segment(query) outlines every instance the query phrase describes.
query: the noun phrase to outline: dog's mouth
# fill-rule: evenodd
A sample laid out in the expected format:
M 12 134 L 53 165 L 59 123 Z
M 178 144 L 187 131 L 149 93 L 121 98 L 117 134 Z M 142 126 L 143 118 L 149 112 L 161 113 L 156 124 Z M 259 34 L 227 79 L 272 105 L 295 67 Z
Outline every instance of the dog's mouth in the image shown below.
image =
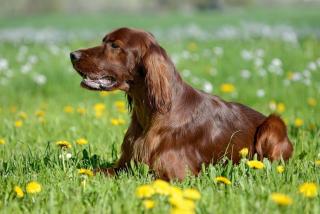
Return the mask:
M 90 77 L 82 72 L 78 70 L 76 71 L 82 76 L 83 80 L 82 80 L 80 85 L 84 88 L 92 90 L 106 90 L 108 91 L 113 89 L 117 84 L 117 82 L 115 78 L 111 76 L 106 75 L 106 76 L 96 78 Z
M 81 86 L 88 89 L 93 90 L 111 90 L 116 86 L 117 82 L 114 77 L 110 76 L 105 76 L 101 78 L 93 79 L 87 76 L 84 76 L 84 78 L 81 82 Z

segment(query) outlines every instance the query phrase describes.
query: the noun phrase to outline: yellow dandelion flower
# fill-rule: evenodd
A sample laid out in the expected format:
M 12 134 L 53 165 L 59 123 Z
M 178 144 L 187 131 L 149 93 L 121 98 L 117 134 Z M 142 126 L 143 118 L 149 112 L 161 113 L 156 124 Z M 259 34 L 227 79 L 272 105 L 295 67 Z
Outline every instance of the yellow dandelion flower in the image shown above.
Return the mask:
M 92 170 L 82 168 L 78 170 L 78 173 L 81 175 L 85 175 L 91 177 L 94 175 Z
M 116 126 L 125 124 L 125 120 L 121 119 L 122 118 L 116 119 L 117 118 L 112 118 L 110 121 L 112 125 Z
M 24 193 L 21 187 L 17 186 L 14 186 L 14 192 L 16 193 L 16 197 L 21 198 L 24 196 Z
M 28 118 L 28 115 L 24 112 L 19 112 L 18 117 L 24 120 Z
M 94 110 L 97 111 L 104 111 L 105 109 L 105 104 L 101 103 L 96 103 L 94 106 Z
M 277 172 L 279 173 L 283 173 L 285 169 L 284 166 L 280 165 L 276 167 Z
M 6 142 L 4 138 L 0 138 L 0 145 L 2 145 L 6 144 Z
M 16 120 L 14 124 L 16 126 L 14 127 L 20 128 L 18 127 L 22 127 L 23 123 L 23 121 L 21 120 Z
M 288 72 L 287 73 L 287 78 L 288 80 L 292 80 L 294 75 L 294 73 L 290 71 Z
M 225 93 L 231 93 L 235 91 L 235 86 L 233 84 L 229 83 L 225 83 L 220 86 L 220 90 Z
M 38 110 L 35 112 L 35 116 L 38 117 L 44 117 L 45 116 L 45 112 L 42 110 Z
M 176 197 L 183 197 L 183 191 L 178 187 L 174 186 L 170 186 L 170 191 L 169 195 Z
M 239 151 L 239 155 L 243 158 L 247 157 L 247 156 L 249 152 L 248 148 L 244 148 Z
M 159 179 L 158 179 L 154 181 L 152 185 L 156 193 L 160 194 L 161 195 L 169 195 L 170 193 L 171 187 L 169 183 L 163 180 Z
M 137 193 L 135 193 L 138 198 L 148 198 L 152 196 L 155 192 L 154 188 L 150 185 L 143 185 L 138 187 L 137 186 L 136 192 Z
M 77 113 L 81 114 L 79 115 L 84 115 L 86 113 L 86 109 L 82 107 L 78 107 L 77 109 Z
M 150 209 L 154 208 L 155 204 L 156 203 L 152 200 L 147 199 L 143 201 L 143 204 L 146 209 Z
M 297 127 L 301 127 L 304 123 L 304 121 L 300 118 L 296 118 L 294 122 L 294 125 Z
M 115 105 L 117 109 L 125 108 L 126 106 L 124 101 L 117 101 L 113 104 Z
M 62 148 L 72 148 L 72 146 L 68 141 L 64 140 L 59 140 L 61 141 L 57 141 L 56 144 L 56 145 L 61 147 Z
M 126 113 L 127 111 L 126 106 L 124 101 L 116 101 L 114 104 L 118 112 L 122 113 Z
M 172 210 L 171 208 L 170 214 L 193 214 L 196 212 L 193 210 L 189 210 L 178 208 L 173 208 Z
M 83 145 L 88 144 L 88 141 L 84 138 L 80 138 L 76 140 L 76 143 L 79 145 Z
M 39 182 L 33 181 L 31 182 L 29 182 L 26 187 L 27 194 L 28 193 L 33 194 L 41 192 L 42 189 L 41 184 L 37 183 Z
M 69 105 L 64 107 L 64 112 L 67 113 L 73 113 L 74 112 L 74 108 L 71 106 Z
M 276 107 L 276 111 L 279 113 L 283 113 L 285 110 L 285 104 L 280 102 L 281 103 L 278 103 Z
M 201 197 L 201 195 L 199 191 L 195 189 L 188 188 L 188 189 L 183 190 L 183 196 L 188 199 L 195 200 L 199 200 Z
M 215 181 L 218 183 L 223 183 L 227 185 L 230 185 L 231 183 L 231 182 L 228 178 L 221 176 L 219 176 L 215 178 Z
M 250 160 L 252 161 L 247 161 L 247 165 L 251 168 L 258 169 L 263 169 L 264 167 L 264 163 L 260 161 L 254 160 Z
M 112 125 L 117 126 L 119 125 L 119 123 L 118 119 L 112 118 L 110 121 Z
M 107 91 L 102 91 L 98 93 L 101 95 L 99 96 L 103 97 L 107 96 L 111 93 Z
M 307 102 L 309 106 L 314 107 L 318 104 L 317 103 L 316 99 L 312 98 L 308 98 Z
M 315 163 L 315 165 L 320 166 L 320 160 L 316 160 Z M 1 139 L 0 141 L 1 142 Z M 1 144 L 2 143 L 0 143 L 0 144 Z
M 316 197 L 317 195 L 317 184 L 309 182 L 307 182 L 299 186 L 299 192 L 304 195 L 304 196 L 309 198 Z
M 182 197 L 174 197 L 173 196 L 169 197 L 169 200 L 168 200 L 171 205 L 177 208 L 188 210 L 192 210 L 195 209 L 195 202 L 192 200 L 186 199 Z
M 102 111 L 95 111 L 95 115 L 97 119 L 98 118 L 102 117 L 104 112 Z
M 280 193 L 272 193 L 271 196 L 272 201 L 280 205 L 282 205 L 287 206 L 292 204 L 293 202 L 292 198 L 284 194 Z

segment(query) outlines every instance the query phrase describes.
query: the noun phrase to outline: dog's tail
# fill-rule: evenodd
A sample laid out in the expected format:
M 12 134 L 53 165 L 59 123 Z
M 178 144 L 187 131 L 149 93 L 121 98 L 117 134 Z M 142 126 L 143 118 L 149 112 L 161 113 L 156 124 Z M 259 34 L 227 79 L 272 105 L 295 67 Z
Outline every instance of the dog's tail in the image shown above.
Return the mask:
M 293 146 L 288 138 L 287 133 L 286 126 L 283 121 L 279 116 L 273 115 L 269 115 L 264 121 L 257 129 L 255 137 L 255 147 L 261 161 L 265 157 L 271 160 L 270 161 L 283 159 L 284 160 L 288 160 L 291 156 L 293 152 Z

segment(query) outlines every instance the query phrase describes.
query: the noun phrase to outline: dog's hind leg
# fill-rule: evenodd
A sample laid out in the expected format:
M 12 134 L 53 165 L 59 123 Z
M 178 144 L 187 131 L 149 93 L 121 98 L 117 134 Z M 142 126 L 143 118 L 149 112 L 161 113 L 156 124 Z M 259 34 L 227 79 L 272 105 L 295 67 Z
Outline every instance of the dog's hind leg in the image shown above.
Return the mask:
M 270 161 L 283 159 L 284 160 L 288 160 L 291 156 L 293 152 L 293 146 L 288 138 L 287 133 L 286 126 L 283 121 L 279 116 L 273 115 L 269 115 L 264 121 L 257 129 L 255 137 L 255 147 L 261 161 L 265 157 L 271 160 Z

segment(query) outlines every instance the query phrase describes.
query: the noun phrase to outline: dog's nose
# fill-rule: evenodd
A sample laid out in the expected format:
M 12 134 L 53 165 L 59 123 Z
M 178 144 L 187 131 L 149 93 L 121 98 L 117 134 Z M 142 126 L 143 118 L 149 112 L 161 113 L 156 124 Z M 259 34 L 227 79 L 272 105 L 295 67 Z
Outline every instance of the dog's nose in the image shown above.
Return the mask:
M 72 62 L 74 62 L 78 61 L 81 57 L 81 52 L 77 51 L 72 52 L 70 54 L 70 58 Z

